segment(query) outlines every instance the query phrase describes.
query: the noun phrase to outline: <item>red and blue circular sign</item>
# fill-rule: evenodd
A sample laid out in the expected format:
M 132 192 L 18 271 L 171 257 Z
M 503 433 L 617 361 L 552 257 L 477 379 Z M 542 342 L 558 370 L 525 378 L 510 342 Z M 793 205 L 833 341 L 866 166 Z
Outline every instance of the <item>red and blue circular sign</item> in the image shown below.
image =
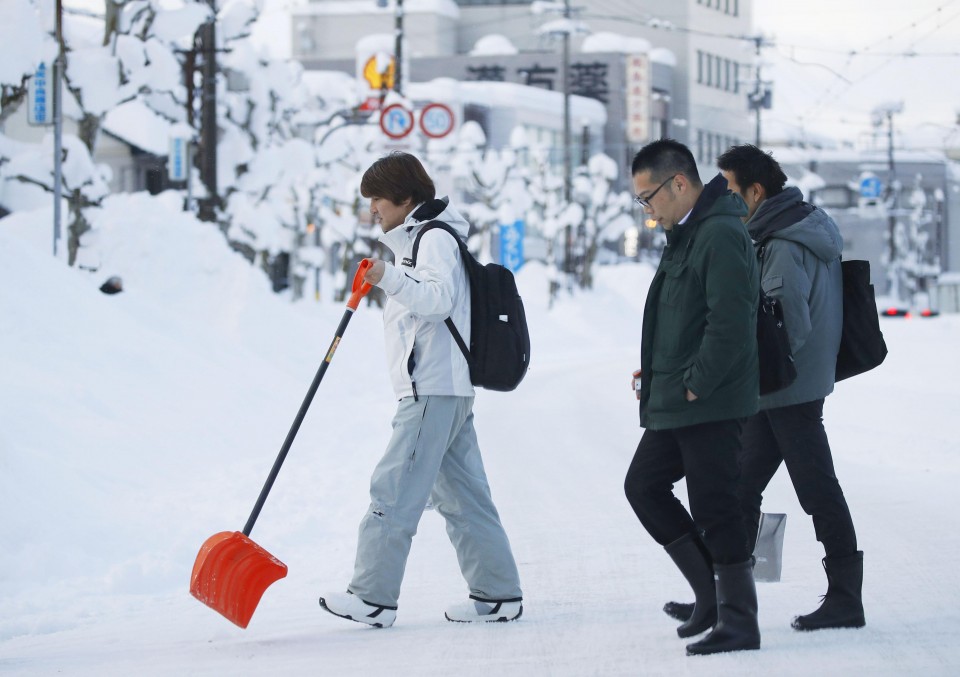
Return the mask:
M 426 136 L 433 138 L 440 138 L 445 136 L 451 132 L 454 126 L 455 119 L 452 109 L 445 105 L 440 103 L 430 103 L 421 110 L 419 123 L 422 131 Z
M 414 120 L 413 113 L 405 108 L 400 104 L 392 104 L 384 108 L 380 116 L 380 126 L 383 132 L 392 139 L 400 139 L 410 134 L 414 126 Z

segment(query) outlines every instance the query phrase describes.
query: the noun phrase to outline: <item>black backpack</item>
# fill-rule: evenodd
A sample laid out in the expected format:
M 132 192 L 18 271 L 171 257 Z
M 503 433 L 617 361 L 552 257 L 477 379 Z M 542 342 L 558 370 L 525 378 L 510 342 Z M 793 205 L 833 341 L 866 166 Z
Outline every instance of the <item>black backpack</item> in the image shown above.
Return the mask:
M 431 221 L 420 230 L 415 239 L 410 264 L 415 267 L 421 237 L 429 230 L 439 228 L 451 234 L 457 241 L 470 285 L 471 311 L 471 330 L 469 350 L 450 317 L 446 318 L 445 323 L 468 363 L 472 384 L 489 390 L 512 391 L 519 385 L 528 370 L 530 357 L 530 339 L 523 305 L 512 271 L 498 264 L 490 263 L 485 265 L 478 262 L 469 251 L 465 243 L 451 226 L 441 221 Z

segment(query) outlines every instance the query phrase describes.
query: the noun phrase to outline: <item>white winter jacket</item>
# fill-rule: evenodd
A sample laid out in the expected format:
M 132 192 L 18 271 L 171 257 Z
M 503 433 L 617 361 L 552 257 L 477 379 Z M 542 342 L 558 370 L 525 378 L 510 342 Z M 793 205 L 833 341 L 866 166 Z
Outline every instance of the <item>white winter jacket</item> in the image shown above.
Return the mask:
M 415 269 L 411 266 L 414 238 L 428 221 L 435 220 L 445 221 L 465 239 L 470 226 L 457 211 L 447 205 L 445 198 L 417 206 L 402 224 L 378 238 L 392 250 L 399 265 L 387 263 L 378 287 L 387 294 L 387 302 L 383 313 L 387 359 L 393 386 L 398 399 L 409 396 L 435 395 L 474 396 L 475 392 L 470 380 L 468 364 L 443 321 L 450 316 L 461 335 L 468 343 L 470 332 L 470 303 L 469 286 L 457 243 L 449 233 L 439 229 L 430 230 L 421 238 Z

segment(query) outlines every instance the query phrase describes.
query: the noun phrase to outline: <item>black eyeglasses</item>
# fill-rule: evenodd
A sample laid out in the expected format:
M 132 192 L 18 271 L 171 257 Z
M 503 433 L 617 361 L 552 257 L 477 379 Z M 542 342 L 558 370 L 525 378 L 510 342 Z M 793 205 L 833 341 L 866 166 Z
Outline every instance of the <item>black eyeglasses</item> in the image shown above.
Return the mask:
M 634 195 L 634 202 L 643 208 L 647 208 L 650 207 L 650 202 L 654 197 L 663 187 L 677 176 L 677 173 L 668 178 L 657 187 L 648 197 L 644 198 L 638 195 Z

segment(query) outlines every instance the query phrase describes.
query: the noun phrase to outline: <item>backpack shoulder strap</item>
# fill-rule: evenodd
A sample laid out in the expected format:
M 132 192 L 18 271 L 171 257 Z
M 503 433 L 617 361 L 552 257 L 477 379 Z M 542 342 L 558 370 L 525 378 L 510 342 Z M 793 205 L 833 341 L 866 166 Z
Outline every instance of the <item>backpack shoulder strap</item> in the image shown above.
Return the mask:
M 411 256 L 412 268 L 416 265 L 420 242 L 423 235 L 430 230 L 437 228 L 444 230 L 454 237 L 464 258 L 469 254 L 466 244 L 456 231 L 448 224 L 441 221 L 435 220 L 426 224 L 418 233 L 415 238 Z
M 416 267 L 418 252 L 421 238 L 428 231 L 435 228 L 444 230 L 454 237 L 457 242 L 461 253 L 461 257 L 469 278 L 468 257 L 472 260 L 472 256 L 467 248 L 466 244 L 456 231 L 447 223 L 435 220 L 428 223 L 416 235 L 411 255 L 411 266 Z M 450 317 L 447 317 L 444 321 L 454 340 L 467 361 L 468 365 L 472 364 L 468 347 Z

